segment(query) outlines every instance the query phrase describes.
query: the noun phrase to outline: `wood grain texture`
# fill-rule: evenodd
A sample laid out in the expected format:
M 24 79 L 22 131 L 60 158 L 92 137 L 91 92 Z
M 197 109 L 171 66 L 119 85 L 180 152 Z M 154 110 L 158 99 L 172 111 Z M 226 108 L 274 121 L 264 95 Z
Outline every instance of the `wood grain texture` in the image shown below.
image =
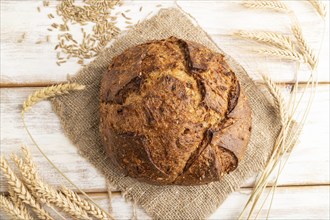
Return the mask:
M 325 113 L 329 112 L 329 85 L 321 85 L 319 89 L 316 99 L 309 118 L 300 138 L 300 142 L 294 151 L 279 181 L 279 185 L 308 185 L 329 184 L 329 141 L 328 137 L 329 131 L 329 115 Z M 26 115 L 26 121 L 31 132 L 39 144 L 46 153 L 64 173 L 68 176 L 83 189 L 90 192 L 102 192 L 106 190 L 104 178 L 84 159 L 78 154 L 77 150 L 64 135 L 57 117 L 52 111 L 49 102 L 42 102 L 35 105 Z M 61 177 L 47 162 L 32 144 L 23 128 L 20 116 L 20 107 L 27 96 L 39 88 L 8 88 L 6 89 L 0 89 L 1 93 L 1 153 L 7 155 L 18 150 L 22 143 L 29 145 L 32 151 L 32 154 L 40 168 L 41 175 L 52 184 L 59 185 L 66 182 Z M 243 187 L 251 187 L 255 178 L 250 178 Z M 6 191 L 6 185 L 1 178 L 0 191 Z M 308 97 L 304 97 L 302 105 L 304 106 Z M 283 87 L 283 92 L 288 92 L 288 87 Z
M 292 82 L 294 79 L 294 74 L 296 67 L 294 62 L 286 62 L 282 60 L 275 60 L 270 57 L 262 57 L 252 54 L 249 49 L 254 46 L 259 46 L 259 44 L 254 44 L 250 42 L 229 37 L 228 35 L 238 30 L 246 30 L 251 31 L 255 30 L 270 31 L 278 31 L 285 34 L 291 34 L 290 20 L 289 16 L 279 13 L 275 13 L 268 10 L 248 9 L 243 7 L 240 3 L 242 1 L 207 1 L 211 7 L 207 7 L 205 1 L 178 1 L 178 3 L 186 12 L 190 14 L 196 19 L 198 23 L 224 51 L 237 60 L 247 71 L 253 79 L 260 81 L 259 70 L 263 72 L 269 72 L 274 80 L 278 82 Z M 322 19 L 315 12 L 308 2 L 300 1 L 284 1 L 292 9 L 293 9 L 302 27 L 307 42 L 310 43 L 312 48 L 318 51 L 320 47 L 320 42 L 323 25 Z M 327 61 L 329 56 L 329 41 L 325 40 L 320 55 L 319 69 L 320 81 L 329 82 L 329 62 Z M 303 64 L 298 79 L 305 82 L 309 77 L 310 73 L 307 67 Z M 325 20 L 325 38 L 323 39 L 329 39 L 329 19 Z M 327 5 L 329 11 L 329 1 L 322 1 Z
M 58 23 L 62 21 L 57 17 L 54 19 L 48 19 L 47 14 L 51 13 L 56 14 L 55 8 L 57 3 L 56 1 L 50 1 L 50 7 L 46 8 L 42 8 L 42 1 L 35 1 L 29 0 L 25 1 L 5 0 L 1 2 L 1 21 L 1 37 L 1 76 L 0 80 L 2 84 L 18 84 L 33 83 L 37 82 L 42 83 L 56 83 L 66 81 L 68 74 L 75 74 L 81 67 L 76 60 L 72 60 L 59 67 L 56 63 L 56 52 L 54 49 L 58 42 L 57 37 L 58 31 L 49 31 L 47 30 L 53 22 Z M 145 1 L 141 4 L 136 2 L 129 1 L 120 9 L 124 11 L 131 8 L 131 13 L 126 13 L 127 16 L 133 18 L 132 22 L 136 22 L 144 17 L 150 16 L 150 12 L 155 12 L 160 9 L 157 5 L 160 4 L 164 6 L 174 5 L 171 1 L 161 1 L 157 2 Z M 82 36 L 80 26 L 76 26 L 69 31 L 79 40 Z M 127 25 L 123 17 L 119 14 L 118 19 L 118 24 L 123 31 Z M 18 41 L 23 33 L 27 33 L 25 38 L 20 44 Z M 48 34 L 50 37 L 50 42 L 44 42 Z M 87 25 L 83 27 L 87 30 L 92 26 Z M 139 13 L 140 5 L 143 5 L 143 10 Z M 41 13 L 36 10 L 39 5 L 41 9 Z M 40 40 L 44 41 L 40 44 L 35 43 Z M 118 12 L 115 9 L 114 13 Z
M 60 20 L 47 18 L 48 13 L 55 13 L 56 1 L 52 1 L 49 8 L 41 8 L 41 13 L 37 13 L 37 7 L 42 5 L 42 1 L 28 0 L 2 0 L 0 17 L 1 21 L 1 56 L 0 87 L 13 87 L 0 89 L 0 153 L 8 156 L 12 152 L 18 152 L 21 144 L 29 145 L 42 177 L 51 184 L 57 186 L 63 184 L 72 188 L 46 161 L 32 144 L 23 128 L 20 116 L 20 107 L 27 96 L 42 86 L 66 81 L 68 74 L 72 75 L 82 67 L 73 60 L 59 67 L 56 63 L 56 53 L 54 48 L 57 43 L 57 31 L 46 31 L 51 23 Z M 312 110 L 302 134 L 300 140 L 279 180 L 280 186 L 276 192 L 270 219 L 330 219 L 329 203 L 330 199 L 329 140 L 329 99 L 330 88 L 328 84 L 330 79 L 329 68 L 329 16 L 325 24 L 325 40 L 320 55 L 319 80 L 325 84 L 320 85 Z M 262 10 L 251 10 L 243 8 L 238 1 L 199 0 L 195 1 L 177 0 L 177 4 L 194 17 L 201 26 L 224 51 L 235 58 L 246 69 L 253 79 L 260 81 L 259 72 L 268 73 L 278 82 L 293 82 L 296 65 L 292 62 L 285 62 L 253 55 L 247 49 L 248 42 L 231 38 L 229 34 L 238 29 L 249 30 L 264 30 L 279 31 L 290 34 L 290 21 L 287 16 Z M 26 116 L 27 123 L 34 137 L 49 157 L 69 178 L 90 195 L 105 209 L 109 208 L 105 180 L 92 165 L 79 155 L 76 149 L 64 135 L 58 119 L 51 109 L 49 102 L 42 102 L 34 107 Z M 302 25 L 305 37 L 314 49 L 320 48 L 319 41 L 323 27 L 322 20 L 307 1 L 285 1 L 295 12 Z M 240 190 L 232 194 L 209 219 L 236 219 L 251 192 L 255 177 L 250 177 Z M 154 15 L 160 8 L 174 6 L 174 0 L 157 1 L 141 0 L 126 0 L 122 10 L 132 9 L 126 16 L 132 17 L 133 22 Z M 132 203 L 125 201 L 118 192 L 113 192 L 112 205 L 116 219 L 130 219 L 132 215 Z M 304 64 L 298 75 L 299 80 L 306 81 L 311 73 Z M 7 189 L 3 176 L 0 172 L 0 193 L 6 193 Z M 150 219 L 142 209 L 137 208 L 138 219 Z M 119 17 L 118 25 L 125 30 L 125 20 Z M 260 214 L 260 219 L 265 219 L 267 212 L 267 205 Z M 38 40 L 44 40 L 48 34 L 51 42 L 36 44 Z M 77 37 L 80 33 L 80 28 L 76 27 L 72 32 Z M 20 44 L 18 41 L 24 32 L 26 37 Z M 288 94 L 288 87 L 282 86 L 283 91 Z M 323 1 L 327 6 L 329 15 L 329 1 Z M 1 212 L 0 219 L 8 219 Z M 307 97 L 302 102 L 306 103 Z
M 329 207 L 329 188 L 325 186 L 321 187 L 302 187 L 278 188 L 275 195 L 270 215 L 270 219 L 278 220 L 280 219 L 287 220 L 306 219 L 325 220 L 330 218 L 328 207 Z M 242 189 L 231 194 L 220 207 L 220 208 L 207 219 L 211 220 L 222 220 L 237 219 L 251 192 L 251 189 Z M 112 198 L 113 215 L 117 220 L 131 219 L 132 215 L 132 203 L 127 201 L 118 193 L 113 193 Z M 89 194 L 93 200 L 97 202 L 101 207 L 107 210 L 109 206 L 109 201 L 106 193 Z M 149 220 L 151 219 L 139 206 L 136 211 L 138 219 Z M 267 202 L 262 210 L 258 219 L 266 219 L 268 203 Z M 2 213 L 0 213 L 0 219 L 10 219 Z M 268 189 L 264 192 L 267 193 Z
M 77 60 L 72 60 L 59 67 L 56 63 L 56 53 L 54 48 L 57 43 L 57 31 L 48 31 L 47 29 L 52 22 L 59 22 L 58 18 L 49 20 L 46 14 L 51 13 L 55 14 L 55 1 L 51 1 L 50 8 L 43 8 L 39 14 L 36 8 L 41 5 L 41 1 L 35 1 L 3 0 L 1 4 L 1 46 L 1 84 L 6 85 L 10 84 L 41 83 L 52 83 L 65 81 L 68 74 L 74 74 L 82 67 L 77 64 Z M 258 69 L 269 72 L 274 76 L 274 80 L 284 82 L 291 82 L 294 78 L 295 66 L 293 62 L 280 62 L 270 58 L 253 55 L 247 49 L 247 41 L 233 39 L 227 35 L 238 29 L 249 30 L 253 29 L 279 31 L 290 33 L 289 17 L 278 13 L 271 13 L 267 11 L 246 9 L 241 6 L 238 1 L 178 1 L 178 5 L 195 17 L 197 21 L 221 48 L 240 62 L 255 80 L 261 80 L 257 73 Z M 319 43 L 322 30 L 322 21 L 308 3 L 296 1 L 287 2 L 295 11 L 302 25 L 307 41 L 315 48 L 319 48 Z M 164 7 L 174 6 L 173 1 L 128 1 L 120 10 L 132 9 L 127 14 L 135 22 L 157 11 L 162 7 L 155 7 L 160 4 Z M 329 40 L 324 40 L 319 67 L 319 81 L 329 82 L 329 65 L 328 61 L 329 53 Z M 299 75 L 299 80 L 306 81 L 311 72 L 304 65 Z M 79 38 L 81 34 L 79 26 L 69 31 Z M 119 28 L 125 29 L 124 19 L 119 16 L 118 21 Z M 48 34 L 51 42 L 36 44 L 38 40 L 44 40 Z M 327 22 L 325 39 L 329 38 L 329 27 Z M 18 41 L 23 33 L 27 33 L 25 38 L 20 44 Z M 138 12 L 142 4 L 144 10 Z

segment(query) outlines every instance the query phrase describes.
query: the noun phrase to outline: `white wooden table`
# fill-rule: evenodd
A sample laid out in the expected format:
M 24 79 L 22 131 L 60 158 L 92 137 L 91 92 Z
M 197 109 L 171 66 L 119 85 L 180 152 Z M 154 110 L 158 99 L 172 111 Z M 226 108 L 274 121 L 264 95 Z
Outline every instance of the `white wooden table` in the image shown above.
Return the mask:
M 56 37 L 58 33 L 46 31 L 51 22 L 46 15 L 51 12 L 55 14 L 56 1 L 52 1 L 49 8 L 42 8 L 41 12 L 37 13 L 37 7 L 42 5 L 42 1 L 28 0 L 1 0 L 1 134 L 1 154 L 8 155 L 12 152 L 18 152 L 21 144 L 27 144 L 30 148 L 44 178 L 48 182 L 57 186 L 63 184 L 69 185 L 62 179 L 39 153 L 28 138 L 23 128 L 20 117 L 20 106 L 28 95 L 41 87 L 65 81 L 68 74 L 74 74 L 80 67 L 74 60 L 59 67 L 56 63 L 56 53 L 53 49 L 57 42 Z M 279 180 L 279 186 L 275 195 L 270 218 L 275 219 L 329 219 L 329 202 L 330 198 L 329 185 L 329 64 L 329 24 L 327 20 L 325 39 L 322 49 L 318 72 L 320 84 L 310 115 L 297 145 L 286 167 Z M 274 80 L 281 83 L 284 93 L 289 90 L 294 78 L 294 64 L 290 62 L 280 62 L 270 59 L 261 59 L 247 52 L 244 48 L 246 42 L 232 39 L 227 35 L 238 29 L 250 30 L 255 29 L 283 31 L 288 34 L 290 30 L 289 19 L 283 15 L 266 11 L 245 9 L 239 5 L 237 1 L 178 1 L 179 6 L 195 17 L 199 24 L 209 33 L 216 43 L 237 60 L 245 67 L 253 79 L 260 83 L 260 79 L 256 73 L 257 69 L 270 74 Z M 105 180 L 86 160 L 79 156 L 76 149 L 64 135 L 56 116 L 52 111 L 49 102 L 42 102 L 34 107 L 27 115 L 26 119 L 32 133 L 40 145 L 58 167 L 80 187 L 102 205 L 105 209 L 109 208 L 108 197 Z M 297 16 L 303 28 L 307 39 L 314 48 L 319 48 L 320 37 L 322 28 L 322 20 L 308 3 L 304 2 L 288 1 L 287 3 L 294 8 Z M 209 219 L 236 219 L 248 198 L 255 179 L 255 177 L 248 180 L 241 189 L 231 195 Z M 131 9 L 128 15 L 136 21 L 143 18 L 151 12 L 155 13 L 159 9 L 156 5 L 161 4 L 163 8 L 173 5 L 173 1 L 150 1 L 132 0 L 125 3 L 122 10 Z M 112 201 L 113 212 L 116 219 L 129 219 L 132 215 L 132 203 L 124 201 L 119 192 L 114 190 Z M 303 67 L 298 77 L 301 82 L 306 81 L 309 74 L 307 67 Z M 149 219 L 145 212 L 138 208 L 137 213 L 139 219 Z M 0 193 L 5 193 L 7 189 L 5 181 L 1 176 Z M 49 43 L 36 44 L 35 42 L 48 36 L 52 37 Z M 268 208 L 267 204 L 262 211 L 260 217 L 265 218 Z M 18 41 L 23 33 L 27 33 L 25 38 L 20 44 Z M 143 5 L 143 10 L 139 13 L 139 7 Z

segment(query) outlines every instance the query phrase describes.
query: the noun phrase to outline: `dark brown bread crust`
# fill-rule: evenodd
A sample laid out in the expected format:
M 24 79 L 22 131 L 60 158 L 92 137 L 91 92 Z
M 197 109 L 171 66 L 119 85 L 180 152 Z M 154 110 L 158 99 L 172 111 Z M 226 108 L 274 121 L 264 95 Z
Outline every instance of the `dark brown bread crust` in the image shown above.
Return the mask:
M 235 75 L 226 62 L 223 55 L 213 52 L 200 44 L 171 37 L 164 40 L 150 42 L 131 48 L 114 58 L 108 70 L 104 75 L 101 86 L 100 103 L 101 122 L 100 129 L 104 146 L 109 157 L 117 163 L 125 171 L 127 175 L 152 184 L 168 184 L 191 185 L 205 184 L 220 179 L 223 174 L 234 170 L 245 153 L 251 132 L 251 109 Z

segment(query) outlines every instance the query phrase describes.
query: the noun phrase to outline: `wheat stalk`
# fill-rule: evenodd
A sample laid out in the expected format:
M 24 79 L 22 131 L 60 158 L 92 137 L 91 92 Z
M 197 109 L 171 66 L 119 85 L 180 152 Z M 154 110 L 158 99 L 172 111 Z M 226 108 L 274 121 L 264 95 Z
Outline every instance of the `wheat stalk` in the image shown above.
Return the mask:
M 269 9 L 280 12 L 290 12 L 290 10 L 283 2 L 277 1 L 270 1 L 266 0 L 264 1 L 245 1 L 241 4 L 244 6 L 249 8 L 264 9 Z
M 292 27 L 292 31 L 297 41 L 302 54 L 305 56 L 308 63 L 314 71 L 314 69 L 316 69 L 318 61 L 318 60 L 314 52 L 310 47 L 306 41 L 304 37 L 301 29 L 299 25 L 293 25 Z
M 241 30 L 234 33 L 234 36 L 239 37 L 245 39 L 253 40 L 257 42 L 262 43 L 280 48 L 280 49 L 289 50 L 294 50 L 294 45 L 290 38 L 290 37 L 284 35 L 280 33 L 267 31 L 245 31 Z
M 1 209 L 8 215 L 14 218 L 14 219 L 29 220 L 33 220 L 33 219 L 27 211 L 18 207 L 18 206 L 2 195 L 0 195 L 0 209 Z
M 271 191 L 273 191 L 271 202 L 270 204 L 272 204 L 273 197 L 279 175 L 281 174 L 287 161 L 287 158 L 281 167 L 282 157 L 285 153 L 289 152 L 288 156 L 289 156 L 294 145 L 295 138 L 299 133 L 306 119 L 306 115 L 308 114 L 312 100 L 310 99 L 305 113 L 302 120 L 300 121 L 299 128 L 292 136 L 288 137 L 287 136 L 288 129 L 292 121 L 292 117 L 294 114 L 300 102 L 300 99 L 298 102 L 293 108 L 293 111 L 287 122 L 283 121 L 284 125 L 275 143 L 273 152 L 271 156 L 266 165 L 265 169 L 262 173 L 261 177 L 258 180 L 249 200 L 240 216 L 240 220 L 248 205 L 253 201 L 252 207 L 251 208 L 247 219 L 250 219 L 254 209 L 266 187 L 269 182 L 270 173 L 271 174 L 278 164 L 280 164 L 280 168 L 277 174 L 277 177 L 275 183 L 272 188 L 269 192 L 257 215 L 259 214 L 261 209 L 265 203 L 266 200 L 270 194 Z M 271 80 L 265 80 L 269 82 L 268 83 L 271 90 L 277 87 L 272 86 Z M 277 92 L 273 91 L 272 94 L 282 94 Z M 267 214 L 267 219 L 268 219 L 270 208 Z M 314 81 L 312 81 L 312 85 L 314 85 Z M 313 79 L 313 72 L 311 76 Z M 309 80 L 306 86 L 307 87 Z M 315 89 L 313 93 L 315 93 Z
M 305 61 L 302 55 L 297 52 L 293 51 L 280 49 L 264 48 L 259 48 L 261 49 L 253 49 L 252 51 L 259 54 L 276 57 L 285 59 L 294 61 L 305 62 Z
M 285 166 L 292 151 L 290 149 L 292 142 L 294 140 L 293 135 L 288 139 L 287 136 L 288 129 L 292 121 L 292 116 L 294 113 L 293 103 L 295 103 L 296 89 L 294 89 L 294 93 L 290 97 L 290 101 L 284 105 L 286 106 L 280 106 L 277 104 L 277 109 L 279 112 L 283 108 L 287 113 L 283 115 L 286 115 L 281 117 L 282 129 L 275 144 L 273 153 L 263 173 L 261 178 L 257 181 L 255 189 L 261 188 L 265 189 L 269 181 L 269 174 L 273 172 L 279 160 L 279 168 L 277 173 L 275 182 L 272 187 L 269 191 L 260 208 L 255 217 L 257 219 L 271 192 L 273 192 L 271 198 L 270 204 L 268 210 L 266 219 L 268 219 L 272 205 L 274 196 L 276 190 L 279 177 Z M 263 74 L 263 78 L 267 85 L 268 89 L 277 103 L 285 102 L 280 101 L 284 99 L 280 90 L 272 80 L 267 76 Z M 254 191 L 253 196 L 258 195 L 251 209 L 249 216 L 252 214 L 254 207 L 264 190 Z M 282 168 L 282 156 L 287 152 L 289 152 L 287 158 L 284 163 Z M 288 113 L 287 108 L 282 107 L 291 106 L 292 111 L 290 117 L 287 117 Z M 295 87 L 299 84 L 296 82 Z M 267 176 L 263 174 L 268 173 Z
M 26 150 L 25 155 L 25 161 L 30 165 L 25 165 L 22 160 L 15 155 L 11 155 L 14 162 L 15 162 L 21 173 L 24 181 L 34 196 L 44 203 L 46 203 L 50 205 L 53 204 L 72 216 L 79 219 L 90 219 L 87 213 L 80 207 L 74 204 L 67 198 L 62 194 L 49 185 L 41 181 L 37 174 L 35 169 L 31 175 L 30 167 L 36 167 L 31 158 L 27 157 L 26 156 L 31 154 L 25 149 Z
M 7 177 L 9 186 L 10 186 L 15 193 L 22 202 L 30 206 L 39 218 L 42 219 L 52 220 L 53 218 L 43 209 L 39 203 L 37 203 L 35 199 L 30 193 L 24 185 L 17 177 L 11 169 L 8 164 L 8 163 L 4 157 L 5 156 L 2 156 L 0 162 L 1 169 L 2 169 L 5 176 Z
M 292 29 L 299 46 L 299 52 L 294 50 L 285 49 L 273 50 L 264 49 L 254 51 L 262 54 L 275 56 L 295 61 L 308 63 L 312 70 L 311 76 L 305 88 L 307 87 L 312 78 L 312 86 L 313 90 L 307 105 L 306 110 L 300 122 L 299 127 L 291 136 L 288 136 L 288 131 L 293 120 L 293 116 L 299 105 L 301 99 L 295 104 L 295 97 L 296 93 L 290 98 L 289 105 L 292 110 L 289 116 L 286 106 L 288 104 L 280 105 L 285 103 L 280 91 L 274 82 L 267 76 L 263 76 L 268 88 L 274 99 L 275 104 L 281 117 L 282 128 L 275 142 L 272 154 L 266 164 L 265 168 L 257 180 L 254 188 L 249 199 L 239 217 L 240 220 L 248 207 L 252 202 L 247 219 L 249 220 L 267 185 L 270 181 L 270 176 L 278 164 L 280 166 L 276 176 L 276 180 L 261 206 L 255 218 L 256 220 L 260 212 L 271 192 L 273 191 L 271 201 L 266 219 L 268 219 L 269 216 L 274 194 L 276 189 L 278 178 L 283 170 L 286 163 L 290 155 L 292 149 L 295 143 L 296 138 L 300 131 L 306 120 L 306 117 L 309 111 L 315 94 L 314 79 L 314 74 L 313 70 L 315 70 L 318 60 L 304 39 L 299 25 Z M 324 4 L 320 6 L 321 2 L 317 1 L 310 1 L 319 12 L 321 16 L 325 17 L 325 9 Z M 299 23 L 295 15 L 289 8 L 287 11 L 291 19 L 293 24 L 300 24 Z M 282 156 L 288 152 L 288 155 L 282 167 Z M 268 8 L 262 6 L 262 4 L 256 8 Z M 299 85 L 297 80 L 295 85 Z M 291 102 L 293 97 L 294 99 L 292 104 Z M 315 6 L 318 4 L 319 2 L 319 6 Z
M 275 150 L 272 154 L 261 176 L 257 182 L 252 194 L 249 200 L 250 203 L 253 198 L 254 200 L 253 206 L 250 211 L 248 219 L 249 219 L 257 202 L 267 185 L 269 181 L 270 174 L 271 174 L 278 164 L 280 164 L 280 168 L 277 175 L 276 181 L 271 190 L 275 190 L 278 177 L 281 174 L 294 146 L 297 135 L 299 134 L 305 122 L 311 106 L 313 99 L 315 95 L 315 90 L 314 80 L 312 80 L 312 88 L 313 90 L 308 101 L 307 107 L 301 120 L 298 128 L 287 140 L 287 129 L 292 121 L 292 115 L 289 120 L 284 128 L 284 132 L 281 131 L 278 137 L 274 146 Z M 282 156 L 289 151 L 288 157 L 285 160 L 285 161 L 282 167 L 281 166 Z M 300 103 L 302 96 L 299 101 L 295 104 L 294 109 L 292 113 L 293 116 L 296 110 Z M 306 83 L 305 89 L 308 87 L 310 80 Z M 267 218 L 268 220 L 269 212 L 268 210 Z M 310 78 L 314 78 L 312 74 Z M 266 198 L 267 198 L 271 191 L 270 191 Z M 240 218 L 243 215 L 241 214 Z M 304 90 L 303 96 L 305 92 Z M 246 209 L 246 205 L 244 209 Z
M 327 12 L 326 5 L 320 1 L 318 0 L 308 0 L 312 6 L 316 9 L 319 15 L 323 18 L 325 18 L 327 14 Z
M 14 154 L 11 155 L 11 158 L 15 163 L 19 169 L 21 175 L 29 176 L 29 178 L 24 178 L 23 176 L 23 181 L 25 185 L 26 185 L 29 190 L 33 189 L 34 185 L 34 181 L 37 177 L 37 170 L 35 164 L 28 158 L 31 158 L 31 155 L 27 148 L 23 147 L 21 149 L 24 155 L 24 161 Z M 56 209 L 49 204 L 47 204 L 58 216 L 59 217 L 63 219 L 65 219 Z M 36 195 L 31 191 L 31 194 L 37 198 L 38 199 L 43 201 L 41 202 L 46 202 L 41 199 L 36 197 Z
M 48 91 L 47 88 L 38 91 L 34 94 L 30 96 L 28 100 L 25 101 L 23 105 L 22 115 L 22 120 L 24 128 L 26 131 L 31 140 L 35 145 L 39 151 L 44 157 L 52 166 L 55 169 L 73 186 L 87 198 L 97 207 L 101 210 L 108 215 L 109 219 L 112 219 L 113 217 L 103 209 L 96 203 L 83 191 L 60 170 L 49 158 L 43 151 L 40 147 L 35 140 L 27 127 L 25 120 L 24 113 L 33 105 L 37 102 L 46 98 L 57 96 L 65 94 L 70 91 L 75 90 L 79 90 L 84 88 L 84 86 L 82 85 L 77 84 L 73 83 L 68 83 L 70 84 L 58 85 L 62 87 L 56 90 L 59 90 L 55 92 Z
M 87 212 L 87 213 L 92 215 L 99 219 L 108 219 L 107 214 L 100 209 L 96 207 L 92 204 L 79 196 L 74 192 L 64 186 L 61 186 L 61 190 L 64 195 L 73 203 L 80 207 Z
M 263 74 L 262 77 L 267 86 L 268 89 L 272 96 L 273 96 L 276 109 L 280 115 L 281 121 L 282 126 L 286 126 L 289 116 L 287 115 L 289 115 L 287 111 L 287 105 L 285 100 L 279 87 L 273 82 L 269 76 Z
M 29 96 L 27 100 L 23 103 L 23 107 L 22 111 L 23 113 L 27 111 L 29 109 L 35 104 L 43 100 L 54 97 L 60 95 L 66 94 L 72 91 L 79 90 L 83 90 L 86 86 L 75 83 L 67 83 L 65 84 L 61 84 L 48 87 L 38 90 L 33 94 Z
M 27 159 L 25 159 L 25 163 L 26 162 L 25 164 L 22 159 L 20 159 L 17 155 L 13 154 L 12 153 L 11 158 L 15 163 L 20 170 L 21 175 L 29 176 L 29 178 L 23 178 L 23 182 L 27 188 L 31 190 L 34 186 L 34 182 L 30 180 L 35 180 L 37 177 L 37 172 L 35 164 L 34 164 L 30 161 Z M 23 154 L 25 155 L 25 158 L 30 157 L 30 152 L 24 147 L 22 147 Z M 59 218 L 65 219 L 56 209 L 48 204 L 49 208 L 50 208 L 57 214 Z M 36 199 L 37 199 L 44 203 L 46 201 L 44 201 L 36 196 L 32 190 L 31 193 Z M 19 206 L 19 205 L 20 204 L 16 205 Z

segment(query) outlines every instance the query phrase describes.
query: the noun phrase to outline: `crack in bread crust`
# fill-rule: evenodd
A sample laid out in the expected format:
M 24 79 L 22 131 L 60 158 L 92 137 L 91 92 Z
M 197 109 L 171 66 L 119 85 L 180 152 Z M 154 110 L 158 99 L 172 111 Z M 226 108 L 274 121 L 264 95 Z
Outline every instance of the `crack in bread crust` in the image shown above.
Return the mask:
M 164 40 L 153 41 L 129 49 L 114 59 L 102 81 L 100 96 L 101 108 L 101 120 L 100 129 L 103 143 L 109 157 L 117 163 L 130 176 L 152 184 L 168 184 L 191 185 L 203 184 L 218 180 L 225 173 L 234 170 L 246 149 L 251 131 L 251 110 L 235 75 L 225 61 L 223 55 L 215 53 L 199 44 L 172 37 Z
M 208 146 L 210 143 L 212 139 L 213 134 L 211 130 L 207 128 L 203 135 L 203 138 L 199 145 L 194 152 L 192 152 L 185 165 L 181 173 L 177 176 L 173 182 L 174 184 L 177 180 L 177 179 L 184 175 L 189 169 L 192 165 L 200 156 Z
M 184 55 L 185 60 L 186 72 L 194 77 L 198 84 L 198 87 L 203 99 L 205 98 L 205 86 L 198 74 L 198 73 L 208 70 L 205 67 L 193 64 L 188 47 L 188 44 L 183 40 L 178 40 L 179 45 Z M 223 118 L 220 123 L 221 127 L 228 119 L 228 115 L 236 106 L 238 101 L 240 90 L 240 86 L 238 81 L 234 73 L 230 72 L 232 79 L 230 87 L 230 91 L 228 94 L 228 106 Z M 214 127 L 210 127 L 205 130 L 203 139 L 198 147 L 191 155 L 187 161 L 185 166 L 182 172 L 178 177 L 185 174 L 196 159 L 197 161 L 199 157 L 208 146 L 211 142 L 213 135 L 211 129 L 217 129 Z M 226 149 L 228 152 L 229 150 L 237 162 L 237 158 L 231 150 Z M 202 101 L 204 108 L 209 107 L 205 105 Z M 219 173 L 222 173 L 222 171 L 218 170 Z M 236 162 L 234 166 L 238 165 Z M 215 160 L 219 160 L 217 157 Z

